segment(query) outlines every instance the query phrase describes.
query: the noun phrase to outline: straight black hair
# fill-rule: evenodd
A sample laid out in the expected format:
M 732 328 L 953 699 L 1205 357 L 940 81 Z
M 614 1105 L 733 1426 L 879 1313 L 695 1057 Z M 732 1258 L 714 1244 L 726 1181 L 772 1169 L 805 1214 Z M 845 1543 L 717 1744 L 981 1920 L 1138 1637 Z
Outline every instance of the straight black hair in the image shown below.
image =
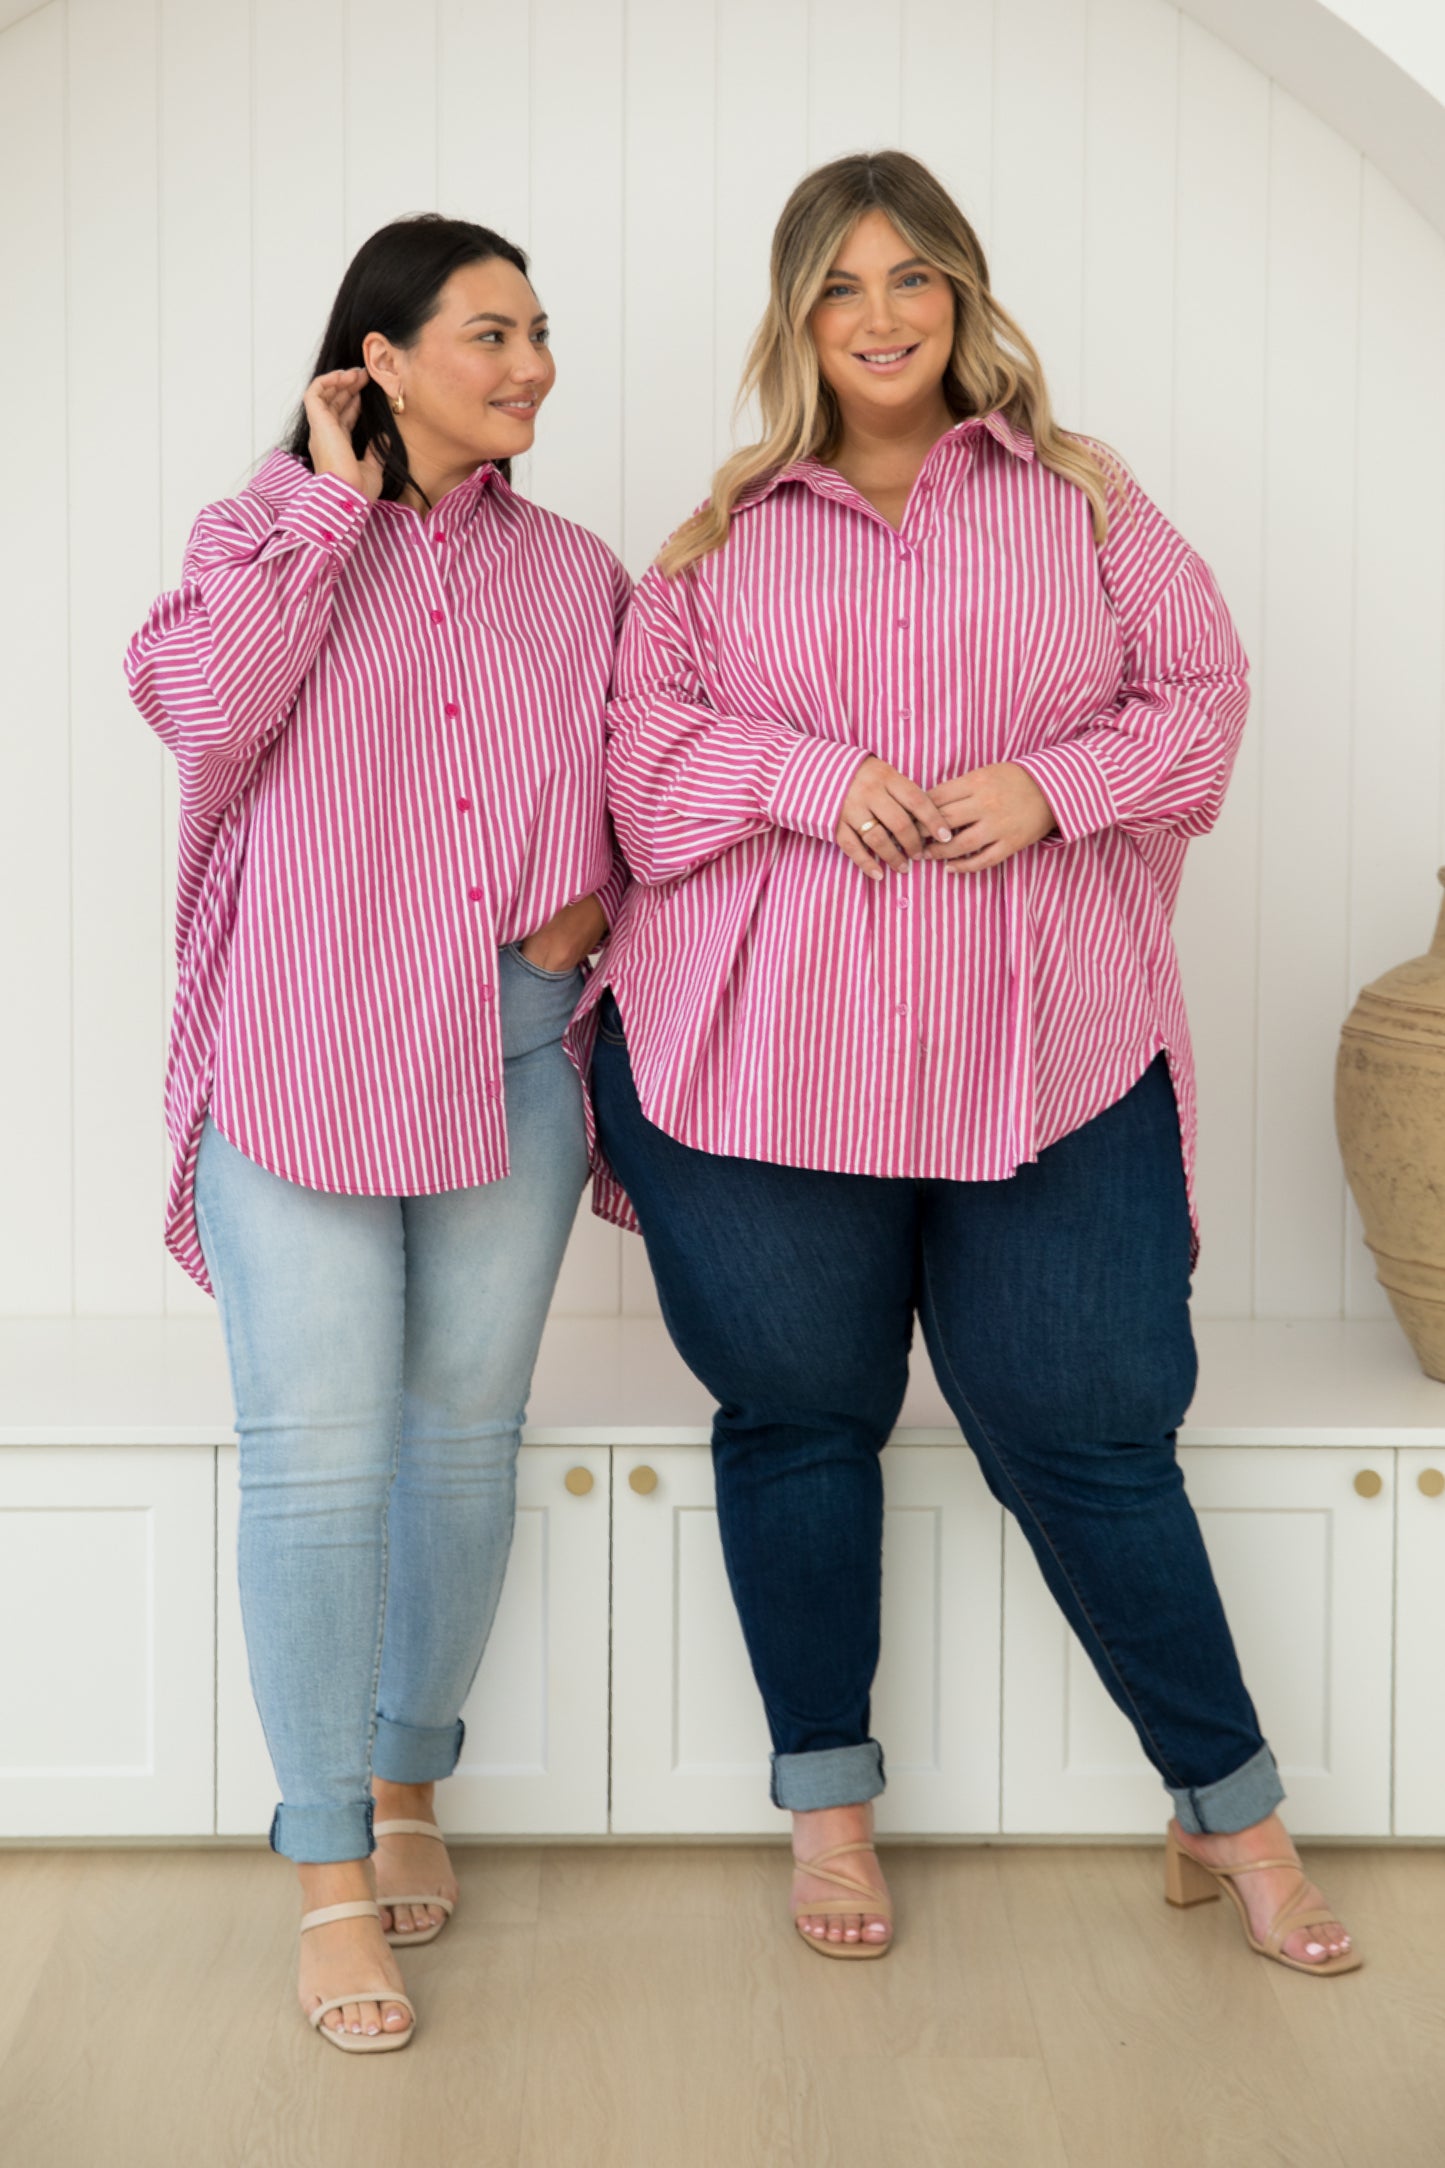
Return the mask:
M 428 213 L 393 221 L 370 236 L 357 251 L 342 278 L 311 375 L 364 366 L 363 340 L 374 331 L 403 349 L 413 343 L 436 309 L 441 291 L 454 272 L 468 264 L 503 259 L 528 276 L 528 258 L 520 248 L 485 226 Z M 414 484 L 386 393 L 370 377 L 362 390 L 359 416 L 352 432 L 352 447 L 359 459 L 373 446 L 383 466 L 382 500 L 396 501 Z M 284 448 L 310 467 L 310 427 L 303 404 L 297 410 Z M 495 463 L 509 480 L 510 460 Z

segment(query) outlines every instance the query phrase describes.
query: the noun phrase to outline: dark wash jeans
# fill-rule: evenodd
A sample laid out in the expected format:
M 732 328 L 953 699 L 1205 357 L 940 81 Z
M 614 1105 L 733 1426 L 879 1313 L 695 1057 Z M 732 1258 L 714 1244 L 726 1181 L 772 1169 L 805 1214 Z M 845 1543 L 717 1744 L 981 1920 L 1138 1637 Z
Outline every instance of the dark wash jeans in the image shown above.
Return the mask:
M 773 1802 L 804 1810 L 865 1800 L 884 1789 L 883 1752 L 869 1732 L 869 1696 L 878 1658 L 883 1504 L 880 1455 L 903 1401 L 915 1311 L 940 1384 L 994 1495 L 1017 1517 L 1053 1594 L 1191 1832 L 1238 1830 L 1265 1817 L 1284 1797 L 1272 1752 L 1262 1738 L 1175 1452 L 1175 1433 L 1193 1393 L 1197 1369 L 1188 1309 L 1190 1235 L 1176 1105 L 1162 1054 L 1124 1098 L 1002 1182 L 923 1181 L 820 1172 L 698 1151 L 672 1140 L 641 1113 L 618 1009 L 610 990 L 603 999 L 592 1080 L 601 1145 L 638 1212 L 667 1325 L 683 1359 L 719 1401 L 712 1442 L 725 1562 L 773 1740 Z

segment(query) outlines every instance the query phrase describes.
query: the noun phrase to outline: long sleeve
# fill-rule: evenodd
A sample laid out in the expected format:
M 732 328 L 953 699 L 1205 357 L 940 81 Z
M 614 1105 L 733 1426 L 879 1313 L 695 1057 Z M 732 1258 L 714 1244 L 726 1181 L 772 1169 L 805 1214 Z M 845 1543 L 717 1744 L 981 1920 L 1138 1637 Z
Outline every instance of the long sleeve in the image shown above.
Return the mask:
M 609 929 L 615 925 L 631 882 L 631 872 L 609 823 L 609 833 L 612 843 L 612 863 L 607 876 L 595 892 Z M 614 559 L 612 568 L 615 642 L 620 642 L 632 602 L 633 582 L 621 563 Z
M 196 523 L 177 592 L 162 598 L 128 652 L 127 676 L 146 719 L 176 755 L 180 778 L 175 922 L 178 964 L 165 1102 L 174 1158 L 166 1233 L 172 1252 L 202 1287 L 209 1285 L 195 1213 L 196 1152 L 207 1116 L 248 1159 L 301 1187 L 355 1196 L 423 1196 L 501 1181 L 511 1168 L 500 995 L 507 948 L 572 901 L 599 890 L 610 919 L 625 918 L 626 869 L 608 827 L 602 788 L 605 702 L 628 580 L 597 536 L 520 498 L 489 462 L 448 490 L 425 520 L 405 504 L 367 499 L 277 450 L 236 501 L 213 506 Z
M 1116 827 L 1137 836 L 1162 830 L 1184 839 L 1206 834 L 1219 816 L 1248 709 L 1247 660 L 1213 575 L 1141 493 L 1132 490 L 1100 554 L 1100 573 L 1124 640 L 1124 678 L 1110 707 L 1060 741 L 1019 757 L 1017 762 L 1038 781 L 1055 813 L 1057 833 L 1046 840 L 1056 847 Z
M 367 499 L 332 476 L 308 477 L 278 509 L 253 494 L 209 506 L 199 517 L 187 547 L 181 587 L 160 597 L 127 651 L 125 667 L 132 698 L 149 724 L 180 759 L 184 771 L 244 772 L 284 724 L 328 630 L 337 580 L 352 554 L 372 509 Z
M 686 579 L 668 581 L 654 567 L 638 586 L 620 643 L 609 715 L 608 796 L 619 839 L 633 874 L 644 883 L 662 884 L 682 877 L 748 838 L 776 826 L 831 842 L 848 785 L 870 749 L 811 736 L 787 723 L 718 711 L 710 696 L 705 638 L 699 622 L 696 595 Z

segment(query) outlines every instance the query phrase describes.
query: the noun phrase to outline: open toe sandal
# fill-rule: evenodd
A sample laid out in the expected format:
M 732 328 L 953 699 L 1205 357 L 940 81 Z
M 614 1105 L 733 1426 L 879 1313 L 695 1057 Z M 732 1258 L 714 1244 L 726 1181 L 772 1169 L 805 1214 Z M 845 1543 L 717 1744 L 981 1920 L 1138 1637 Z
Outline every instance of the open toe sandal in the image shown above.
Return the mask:
M 448 1919 L 417 1932 L 399 1932 L 394 1927 L 386 1932 L 386 1941 L 394 1946 L 417 1947 L 435 1941 L 455 1909 L 452 1901 L 433 1893 L 410 1895 L 389 1893 L 378 1900 L 390 1910 L 400 1905 L 441 1907 Z M 377 1838 L 394 1834 L 411 1834 L 428 1836 L 443 1844 L 447 1841 L 437 1824 L 414 1819 L 395 1819 L 374 1823 L 373 1834 Z
M 834 1942 L 808 1934 L 798 1923 L 802 1917 L 827 1918 L 868 1915 L 884 1919 L 892 1926 L 893 1916 L 890 1896 L 857 1879 L 829 1867 L 826 1863 L 846 1854 L 876 1850 L 872 1842 L 860 1841 L 834 1846 L 807 1860 L 792 1854 L 797 1867 L 849 1893 L 849 1900 L 830 1898 L 801 1902 L 793 1908 L 794 1929 L 806 1947 L 829 1958 L 873 1959 L 885 1956 L 892 1946 L 892 1935 L 884 1942 Z
M 1172 1828 L 1166 1833 L 1165 1892 L 1167 1902 L 1183 1908 L 1216 1899 L 1223 1889 L 1234 1903 L 1250 1950 L 1287 1967 L 1309 1975 L 1335 1975 L 1358 1969 L 1364 1960 L 1352 1947 L 1327 1960 L 1311 1962 L 1286 1954 L 1282 1948 L 1286 1937 L 1298 1930 L 1336 1917 L 1327 1907 L 1310 1907 L 1299 1904 L 1307 1883 L 1297 1859 L 1258 1860 L 1220 1868 L 1206 1866 L 1179 1844 Z M 1295 1869 L 1298 1879 L 1294 1889 L 1274 1915 L 1263 1940 L 1256 1939 L 1251 1928 L 1247 1908 L 1233 1877 L 1266 1868 Z
M 385 1983 L 355 1988 L 324 2001 L 306 2014 L 310 2024 L 329 2044 L 350 2053 L 386 2052 L 407 2046 L 413 2037 L 416 2025 L 416 2009 L 405 1994 Z M 324 2026 L 322 2021 L 328 2013 L 347 2004 L 368 2001 L 399 2004 L 408 2011 L 412 2023 L 402 2032 L 379 2030 L 375 2035 L 353 2034 Z M 302 1933 L 342 1918 L 368 1916 L 380 1918 L 380 1906 L 369 1900 L 358 1900 L 317 1909 L 303 1915 L 299 1926 Z

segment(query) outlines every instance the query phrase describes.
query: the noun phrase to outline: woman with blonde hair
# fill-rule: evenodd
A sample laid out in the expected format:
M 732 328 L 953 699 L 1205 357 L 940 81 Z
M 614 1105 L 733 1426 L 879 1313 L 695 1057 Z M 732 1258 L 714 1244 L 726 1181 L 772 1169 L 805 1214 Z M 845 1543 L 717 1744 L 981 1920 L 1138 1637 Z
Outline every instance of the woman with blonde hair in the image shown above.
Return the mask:
M 882 1448 L 899 1413 L 916 1310 L 938 1379 L 996 1497 L 1018 1518 L 1054 1595 L 1172 1798 L 1165 1892 L 1177 1904 L 1229 1890 L 1254 1950 L 1308 1973 L 1340 1973 L 1360 1960 L 1300 1868 L 1276 1812 L 1284 1792 L 1245 1686 L 1174 1447 L 1197 1374 L 1189 1317 L 1196 1095 L 1170 920 L 1187 843 L 1217 819 L 1246 712 L 1245 659 L 1210 572 L 1107 450 L 1056 426 L 1035 351 L 992 295 L 980 242 L 937 180 L 909 156 L 888 152 L 842 159 L 806 177 L 786 204 L 773 242 L 771 299 L 747 368 L 764 424 L 641 582 L 619 651 L 610 724 L 608 797 L 635 886 L 584 1005 L 599 1016 L 593 1071 L 603 1210 L 640 1220 L 672 1336 L 719 1402 L 713 1448 L 723 1551 L 772 1735 L 772 1798 L 795 1816 L 794 1920 L 810 1949 L 865 1959 L 889 1948 L 892 1913 L 870 1833 L 885 1762 L 868 1720 L 879 1633 Z

